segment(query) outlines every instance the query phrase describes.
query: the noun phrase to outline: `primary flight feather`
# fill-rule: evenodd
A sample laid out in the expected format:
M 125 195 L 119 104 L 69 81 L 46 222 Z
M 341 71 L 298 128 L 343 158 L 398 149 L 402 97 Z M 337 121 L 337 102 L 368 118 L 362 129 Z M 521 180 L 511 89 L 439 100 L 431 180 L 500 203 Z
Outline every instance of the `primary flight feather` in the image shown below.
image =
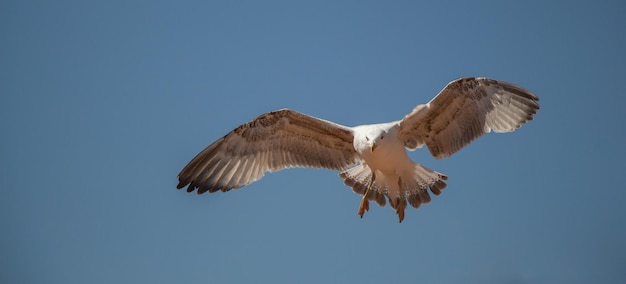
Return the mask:
M 446 186 L 447 176 L 417 164 L 408 157 L 406 149 L 412 150 L 426 145 L 436 159 L 450 156 L 478 137 L 489 132 L 511 132 L 532 118 L 539 108 L 537 96 L 521 87 L 509 83 L 486 78 L 463 78 L 450 82 L 430 103 L 419 105 L 401 120 L 385 123 L 348 127 L 287 109 L 266 113 L 238 127 L 203 150 L 180 172 L 178 189 L 186 187 L 188 192 L 195 190 L 199 193 L 225 191 L 247 185 L 262 178 L 265 173 L 293 167 L 309 167 L 339 170 L 345 184 L 352 187 L 353 191 L 363 196 L 358 211 L 361 217 L 369 208 L 369 201 L 374 201 L 383 206 L 388 202 L 398 215 L 400 222 L 404 219 L 404 213 L 407 203 L 416 208 L 431 201 L 428 189 L 437 196 Z

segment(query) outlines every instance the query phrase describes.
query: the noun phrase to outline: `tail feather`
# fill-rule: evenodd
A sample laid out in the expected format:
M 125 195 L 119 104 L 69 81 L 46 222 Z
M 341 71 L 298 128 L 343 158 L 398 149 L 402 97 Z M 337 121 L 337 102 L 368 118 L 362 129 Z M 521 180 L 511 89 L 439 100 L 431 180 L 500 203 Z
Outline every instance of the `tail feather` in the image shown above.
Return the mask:
M 428 192 L 428 189 L 436 195 L 440 195 L 442 190 L 447 186 L 445 181 L 449 178 L 445 175 L 422 166 L 415 163 L 413 172 L 409 173 L 403 177 L 403 186 L 401 186 L 402 191 L 413 208 L 419 208 L 422 204 L 426 204 L 430 202 L 431 198 Z
M 340 173 L 339 176 L 344 179 L 344 184 L 352 188 L 353 192 L 354 192 L 360 195 L 364 195 L 368 185 L 371 181 L 372 177 L 372 173 L 370 168 L 366 164 L 362 164 L 348 169 Z M 379 206 L 384 207 L 386 203 L 385 195 L 383 189 L 379 188 L 378 184 L 374 183 L 371 188 L 367 195 L 367 199 L 370 201 L 375 201 Z
M 414 209 L 431 201 L 428 189 L 436 195 L 440 195 L 442 191 L 446 186 L 445 180 L 449 178 L 445 175 L 422 166 L 418 164 L 414 164 L 412 171 L 405 172 L 397 176 L 384 176 L 378 171 L 375 178 L 376 179 L 367 195 L 368 201 L 376 201 L 379 206 L 385 206 L 387 198 L 389 200 L 389 204 L 396 212 L 401 222 L 404 218 L 404 212 L 408 202 Z M 344 183 L 352 188 L 355 193 L 361 195 L 365 194 L 366 189 L 372 178 L 372 172 L 370 168 L 367 164 L 361 164 L 341 172 L 339 176 L 344 179 Z

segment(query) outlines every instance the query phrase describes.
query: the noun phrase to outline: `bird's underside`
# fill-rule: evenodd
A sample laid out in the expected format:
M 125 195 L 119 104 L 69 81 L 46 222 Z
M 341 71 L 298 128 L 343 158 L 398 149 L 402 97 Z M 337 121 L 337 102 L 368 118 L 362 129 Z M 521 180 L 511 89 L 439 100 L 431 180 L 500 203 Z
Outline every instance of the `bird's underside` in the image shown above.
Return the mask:
M 438 196 L 446 186 L 447 176 L 413 162 L 406 153 L 406 149 L 413 150 L 426 145 L 436 159 L 450 156 L 475 139 L 488 132 L 512 132 L 534 116 L 539 107 L 537 96 L 522 88 L 509 83 L 485 78 L 463 78 L 450 82 L 430 103 L 419 105 L 401 120 L 387 123 L 349 127 L 287 109 L 266 113 L 238 127 L 213 143 L 201 152 L 180 172 L 178 189 L 186 187 L 188 192 L 195 190 L 199 193 L 225 191 L 242 187 L 260 179 L 266 173 L 294 167 L 308 167 L 338 170 L 345 184 L 362 197 L 358 212 L 361 217 L 369 208 L 369 201 L 374 201 L 381 206 L 385 206 L 387 200 L 402 222 L 407 204 L 415 208 L 432 200 L 427 190 Z

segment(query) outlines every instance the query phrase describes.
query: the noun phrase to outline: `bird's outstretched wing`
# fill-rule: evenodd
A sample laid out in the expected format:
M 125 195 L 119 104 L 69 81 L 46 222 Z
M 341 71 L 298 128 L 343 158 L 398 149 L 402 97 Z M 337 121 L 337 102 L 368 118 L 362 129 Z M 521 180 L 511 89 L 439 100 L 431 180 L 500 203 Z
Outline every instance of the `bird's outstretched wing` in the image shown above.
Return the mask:
M 434 157 L 438 159 L 450 156 L 475 139 L 492 130 L 496 132 L 509 132 L 513 131 L 532 118 L 539 108 L 537 96 L 521 87 L 505 82 L 484 78 L 463 78 L 451 82 L 434 98 L 427 104 L 418 106 L 400 121 L 400 136 L 408 149 L 418 148 L 426 144 Z
M 241 125 L 200 152 L 178 175 L 179 180 L 178 189 L 188 186 L 187 191 L 190 192 L 197 188 L 198 193 L 221 191 L 226 191 L 244 186 L 258 180 L 268 171 L 275 171 L 292 167 L 312 167 L 339 170 L 344 169 L 358 162 L 359 158 L 353 146 L 353 132 L 351 128 L 303 114 L 292 110 L 284 109 L 264 114 L 245 124 Z

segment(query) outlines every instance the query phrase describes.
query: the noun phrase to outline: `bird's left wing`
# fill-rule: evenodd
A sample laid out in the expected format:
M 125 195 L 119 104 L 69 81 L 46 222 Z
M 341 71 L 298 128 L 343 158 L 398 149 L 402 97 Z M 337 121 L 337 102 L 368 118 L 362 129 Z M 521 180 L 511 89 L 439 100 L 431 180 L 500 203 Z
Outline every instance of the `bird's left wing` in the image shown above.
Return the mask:
M 506 82 L 485 78 L 463 78 L 451 82 L 434 98 L 427 104 L 418 106 L 400 121 L 400 136 L 408 149 L 414 149 L 426 144 L 434 158 L 443 158 L 451 155 L 480 136 L 492 130 L 496 132 L 509 132 L 513 131 L 532 118 L 539 108 L 537 96 L 521 87 Z
M 244 186 L 261 178 L 265 173 L 293 167 L 310 167 L 340 170 L 358 162 L 359 158 L 353 146 L 353 132 L 351 128 L 310 116 L 288 109 L 284 109 L 264 114 L 247 123 L 240 126 L 213 143 L 197 155 L 178 175 L 179 180 L 178 189 L 188 186 L 187 191 L 190 192 L 197 188 L 198 193 L 221 191 L 226 191 Z

